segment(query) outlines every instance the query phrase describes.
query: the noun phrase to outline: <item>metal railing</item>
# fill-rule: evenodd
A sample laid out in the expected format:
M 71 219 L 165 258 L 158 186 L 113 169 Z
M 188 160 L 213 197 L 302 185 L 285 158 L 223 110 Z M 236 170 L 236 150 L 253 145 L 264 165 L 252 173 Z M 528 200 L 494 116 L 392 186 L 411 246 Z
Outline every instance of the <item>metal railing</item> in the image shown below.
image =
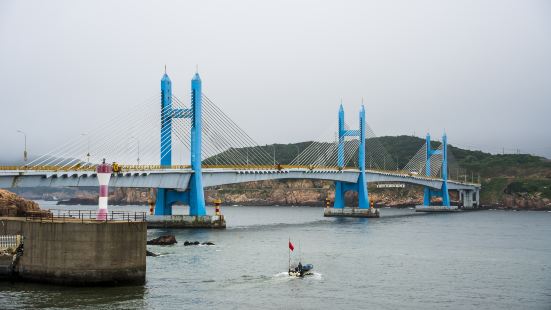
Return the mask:
M 26 221 L 55 222 L 79 222 L 92 221 L 111 222 L 115 221 L 138 222 L 145 222 L 146 220 L 147 212 L 110 211 L 106 215 L 100 216 L 99 215 L 97 210 L 73 210 L 51 209 L 50 208 L 49 213 L 41 212 L 28 212 L 26 216 Z
M 21 241 L 21 236 L 19 235 L 0 235 L 0 250 L 16 249 L 19 245 Z

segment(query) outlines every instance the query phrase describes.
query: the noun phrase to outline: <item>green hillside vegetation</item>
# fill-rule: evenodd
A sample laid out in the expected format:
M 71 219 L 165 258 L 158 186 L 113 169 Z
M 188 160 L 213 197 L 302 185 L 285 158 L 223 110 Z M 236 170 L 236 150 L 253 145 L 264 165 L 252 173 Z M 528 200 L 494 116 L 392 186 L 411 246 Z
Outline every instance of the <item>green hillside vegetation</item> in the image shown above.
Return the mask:
M 464 179 L 477 181 L 479 177 L 483 187 L 481 198 L 483 203 L 500 203 L 505 195 L 514 195 L 533 194 L 543 198 L 551 199 L 551 160 L 542 157 L 525 154 L 492 154 L 480 151 L 462 149 L 449 144 L 449 176 L 453 179 Z M 395 170 L 396 166 L 403 168 L 408 162 L 425 143 L 424 139 L 418 137 L 404 136 L 387 136 L 368 139 L 366 153 L 368 159 L 371 149 L 376 145 L 382 146 L 385 151 L 384 157 L 385 167 L 389 170 Z M 264 164 L 273 164 L 273 157 L 275 153 L 275 162 L 283 165 L 290 164 L 297 155 L 312 143 L 308 141 L 299 143 L 267 145 L 240 149 L 234 149 L 219 155 L 218 161 L 223 161 L 224 155 L 247 154 L 250 163 L 258 163 L 261 156 Z M 216 156 L 205 159 L 204 164 L 215 164 L 217 160 Z M 436 149 L 441 143 L 437 141 L 431 141 L 431 146 Z M 354 166 L 357 159 L 353 158 L 349 161 L 349 166 Z M 382 153 L 379 148 L 378 154 Z M 263 152 L 264 156 L 258 155 Z M 380 168 L 383 164 L 379 163 Z

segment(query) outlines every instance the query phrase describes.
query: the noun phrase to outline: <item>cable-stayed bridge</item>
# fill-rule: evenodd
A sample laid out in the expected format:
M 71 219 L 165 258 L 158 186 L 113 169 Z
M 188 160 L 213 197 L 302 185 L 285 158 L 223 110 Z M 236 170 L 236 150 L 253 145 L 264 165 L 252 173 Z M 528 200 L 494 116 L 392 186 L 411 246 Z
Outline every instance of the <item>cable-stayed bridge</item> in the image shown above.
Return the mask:
M 211 100 L 202 91 L 202 81 L 196 73 L 191 82 L 190 105 L 172 94 L 172 83 L 166 72 L 161 79 L 161 92 L 136 106 L 131 110 L 67 142 L 21 166 L 0 166 L 0 188 L 9 188 L 47 186 L 52 187 L 79 187 L 98 186 L 96 168 L 103 159 L 113 163 L 114 171 L 108 186 L 116 187 L 157 188 L 155 215 L 171 215 L 173 203 L 180 202 L 190 205 L 190 215 L 201 216 L 206 214 L 203 187 L 256 181 L 284 179 L 314 179 L 335 181 L 334 208 L 344 209 L 344 194 L 348 191 L 358 192 L 358 209 L 369 209 L 368 182 L 400 182 L 424 186 L 424 205 L 432 206 L 434 197 L 441 197 L 442 208 L 450 209 L 449 190 L 459 191 L 463 206 L 470 207 L 479 202 L 480 184 L 448 180 L 448 161 L 447 136 L 443 135 L 441 144 L 436 145 L 427 133 L 426 142 L 404 167 L 391 168 L 391 157 L 378 140 L 366 120 L 365 110 L 362 104 L 358 117 L 358 127 L 353 129 L 345 122 L 344 111 L 341 103 L 336 124 L 301 150 L 297 147 L 297 156 L 290 163 L 279 163 L 274 153 L 259 145 Z

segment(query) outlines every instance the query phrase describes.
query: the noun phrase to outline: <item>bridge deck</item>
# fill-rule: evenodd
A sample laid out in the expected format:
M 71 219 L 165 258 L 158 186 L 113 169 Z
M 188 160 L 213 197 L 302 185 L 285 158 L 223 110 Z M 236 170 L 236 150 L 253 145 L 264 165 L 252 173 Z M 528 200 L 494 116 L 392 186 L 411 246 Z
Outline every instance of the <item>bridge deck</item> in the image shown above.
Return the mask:
M 312 179 L 333 181 L 356 182 L 360 171 L 356 169 L 315 169 L 294 167 L 277 169 L 260 169 L 255 165 L 255 169 L 243 169 L 216 167 L 203 169 L 203 186 L 212 186 L 257 181 L 285 179 Z M 81 169 L 71 170 L 10 169 L 11 170 L 0 170 L 0 188 L 35 187 L 41 186 L 50 187 L 93 187 L 98 186 L 96 172 Z M 110 187 L 163 188 L 171 188 L 183 190 L 188 189 L 190 177 L 194 171 L 187 167 L 170 168 L 144 167 L 135 167 L 140 169 L 132 170 L 126 169 L 118 173 L 114 173 L 109 185 Z M 366 182 L 400 182 L 425 186 L 437 189 L 441 187 L 442 179 L 409 174 L 405 172 L 370 170 L 366 170 Z M 464 189 L 469 190 L 475 190 L 480 188 L 480 184 L 448 180 L 448 186 L 450 190 Z

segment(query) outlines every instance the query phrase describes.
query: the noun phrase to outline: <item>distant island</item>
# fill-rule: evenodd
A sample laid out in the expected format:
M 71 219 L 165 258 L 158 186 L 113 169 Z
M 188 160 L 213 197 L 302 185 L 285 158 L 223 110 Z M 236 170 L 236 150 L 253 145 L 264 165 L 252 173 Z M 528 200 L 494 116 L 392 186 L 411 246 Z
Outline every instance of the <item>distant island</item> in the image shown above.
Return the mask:
M 492 154 L 479 151 L 466 150 L 450 145 L 449 150 L 450 155 L 449 174 L 455 179 L 480 181 L 482 185 L 481 204 L 486 206 L 538 210 L 551 210 L 551 159 L 525 154 Z M 204 189 L 207 204 L 220 197 L 225 205 L 295 205 L 322 206 L 326 198 L 333 198 L 334 182 L 311 180 L 276 180 L 227 185 Z M 97 194 L 96 189 L 22 188 L 12 190 L 29 199 L 59 200 L 61 204 L 97 204 Z M 417 137 L 401 135 L 374 138 L 378 144 L 382 145 L 388 154 L 389 170 L 397 166 L 402 168 L 412 158 L 420 147 L 424 144 L 425 140 Z M 375 184 L 369 184 L 370 197 L 380 206 L 400 207 L 421 204 L 422 187 L 408 184 L 405 188 L 396 188 L 384 189 L 376 188 Z M 146 189 L 119 188 L 111 191 L 109 200 L 111 204 L 124 205 L 147 204 L 149 199 L 154 199 L 155 194 Z M 284 165 L 290 163 L 296 156 L 298 151 L 305 149 L 311 142 L 257 146 L 270 155 L 276 149 L 276 162 Z M 348 205 L 355 205 L 355 196 L 351 193 L 346 197 Z M 458 197 L 451 191 L 452 201 Z M 214 161 L 210 158 L 204 161 Z

